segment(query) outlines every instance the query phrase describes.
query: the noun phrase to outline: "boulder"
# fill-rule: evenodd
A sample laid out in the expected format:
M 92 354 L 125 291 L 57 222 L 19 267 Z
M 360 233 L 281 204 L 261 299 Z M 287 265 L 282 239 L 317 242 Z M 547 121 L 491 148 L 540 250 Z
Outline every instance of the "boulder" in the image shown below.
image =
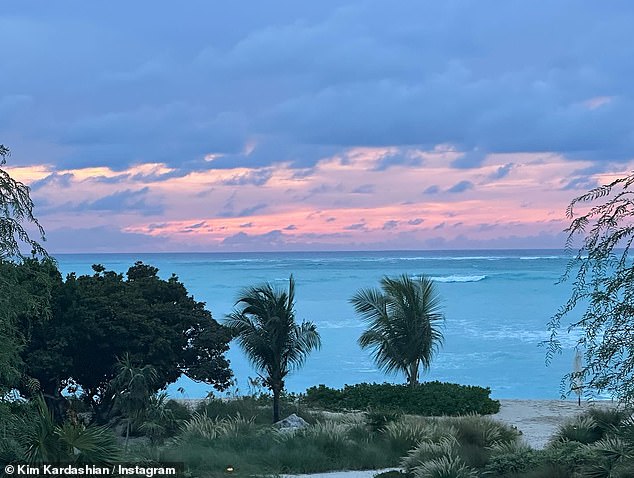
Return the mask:
M 295 414 L 291 414 L 291 415 L 275 423 L 273 426 L 281 430 L 296 430 L 304 428 L 310 425 L 303 419 Z

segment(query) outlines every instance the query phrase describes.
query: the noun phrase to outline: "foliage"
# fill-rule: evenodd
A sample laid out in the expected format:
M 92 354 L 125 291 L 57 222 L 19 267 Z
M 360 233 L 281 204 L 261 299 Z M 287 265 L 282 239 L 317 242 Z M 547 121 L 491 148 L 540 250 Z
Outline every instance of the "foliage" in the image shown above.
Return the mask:
M 35 413 L 12 417 L 16 422 L 13 436 L 21 451 L 18 458 L 31 464 L 52 463 L 112 463 L 120 459 L 121 455 L 114 437 L 106 427 L 88 426 L 68 420 L 61 424 L 56 424 L 53 415 L 41 396 L 35 399 Z
M 153 392 L 174 381 L 183 373 L 191 378 L 209 383 L 221 390 L 228 385 L 231 375 L 225 355 L 230 338 L 229 331 L 214 320 L 201 302 L 196 302 L 175 275 L 167 280 L 159 279 L 157 268 L 138 262 L 127 271 L 127 281 L 122 275 L 99 266 L 92 266 L 96 274 L 77 277 L 71 273 L 52 295 L 52 316 L 47 320 L 23 316 L 20 328 L 28 331 L 26 345 L 22 353 L 28 375 L 38 380 L 43 391 L 50 396 L 58 396 L 65 387 L 81 387 L 88 402 L 110 407 L 112 397 L 106 397 L 109 384 L 116 374 L 117 359 L 128 354 L 133 363 L 153 366 L 157 375 Z M 30 390 L 20 386 L 21 393 L 28 395 Z
M 483 471 L 483 477 L 497 478 L 512 475 L 516 475 L 536 468 L 540 463 L 539 453 L 527 445 L 520 442 L 506 443 L 496 445 L 491 448 L 491 455 Z
M 567 328 L 568 332 L 580 333 L 577 346 L 583 352 L 584 362 L 580 371 L 568 374 L 565 378 L 568 382 L 568 391 L 585 382 L 587 392 L 607 392 L 623 400 L 634 400 L 634 329 L 632 321 L 634 314 L 634 265 L 630 256 L 630 250 L 634 237 L 634 199 L 633 195 L 634 173 L 605 185 L 595 188 L 573 200 L 567 210 L 567 216 L 571 221 L 568 231 L 567 249 L 571 252 L 576 248 L 575 241 L 580 238 L 581 244 L 570 260 L 561 281 L 572 280 L 572 294 L 551 320 L 549 326 L 551 334 L 547 359 L 552 360 L 554 354 L 561 351 L 559 335 L 566 319 L 577 309 L 582 311 L 580 318 L 572 319 Z
M 31 238 L 23 223 L 31 223 L 35 228 L 44 241 L 44 230 L 33 214 L 34 204 L 30 196 L 30 191 L 27 186 L 11 177 L 4 169 L 0 167 L 0 258 L 23 258 L 20 245 L 25 245 L 38 255 L 47 256 L 46 251 L 37 241 Z M 9 154 L 9 150 L 5 146 L 0 144 L 0 166 L 6 165 L 6 158 Z
M 430 368 L 432 358 L 443 340 L 443 336 L 437 325 L 444 319 L 441 309 L 441 302 L 433 281 L 423 276 L 416 280 L 404 275 L 394 279 L 385 277 L 381 280 L 381 289 L 361 289 L 350 299 L 356 311 L 369 326 L 359 339 L 360 347 L 371 349 L 377 365 L 387 373 L 403 372 L 408 382 L 411 386 L 418 384 L 419 370 L 421 366 L 424 372 Z
M 311 426 L 294 432 L 280 431 L 268 426 L 258 425 L 242 417 L 220 419 L 198 414 L 183 427 L 183 433 L 161 450 L 160 459 L 164 461 L 183 461 L 193 475 L 224 476 L 225 467 L 231 464 L 235 469 L 234 476 L 246 476 L 285 473 L 313 473 L 344 469 L 378 469 L 397 465 L 403 449 L 395 450 L 390 445 L 389 438 L 383 433 L 369 434 L 363 421 L 351 420 L 346 417 L 322 420 Z M 240 428 L 239 434 L 233 431 Z
M 438 458 L 432 459 L 418 466 L 413 469 L 413 476 L 416 478 L 478 478 L 478 474 L 476 470 L 472 469 L 463 463 L 459 457 L 443 456 Z
M 365 414 L 367 423 L 370 429 L 374 432 L 384 430 L 386 426 L 397 421 L 402 415 L 398 410 L 393 410 L 386 407 L 381 409 L 371 408 L 368 409 Z
M 128 354 L 126 354 L 123 359 L 119 359 L 116 367 L 117 373 L 110 384 L 110 391 L 113 395 L 113 404 L 117 412 L 121 413 L 126 421 L 126 427 L 125 450 L 127 450 L 131 426 L 133 422 L 143 418 L 150 405 L 157 380 L 157 374 L 155 368 L 149 365 L 140 367 L 133 364 Z
M 353 410 L 361 410 L 369 408 L 385 409 L 388 405 L 390 410 L 412 414 L 431 416 L 469 414 L 467 413 L 490 414 L 499 412 L 499 402 L 489 397 L 490 389 L 474 386 L 468 386 L 434 381 L 423 383 L 413 388 L 404 385 L 382 384 L 367 384 L 347 385 L 342 389 L 334 389 L 321 385 L 307 389 L 305 400 L 307 404 L 334 411 Z
M 23 377 L 24 365 L 20 353 L 29 336 L 30 324 L 35 321 L 44 321 L 49 319 L 51 315 L 51 298 L 61 283 L 61 277 L 53 260 L 49 258 L 37 259 L 33 258 L 15 262 L 0 259 L 0 395 L 18 385 Z M 37 392 L 37 382 L 30 382 L 26 377 L 22 385 L 26 388 L 33 387 Z
M 237 309 L 227 317 L 226 323 L 251 362 L 261 375 L 264 383 L 273 392 L 273 422 L 279 421 L 280 417 L 279 409 L 280 395 L 285 385 L 284 381 L 289 372 L 302 366 L 311 352 L 321 346 L 320 336 L 312 322 L 304 322 L 297 324 L 295 320 L 295 280 L 290 275 L 288 291 L 276 290 L 269 284 L 248 288 L 243 291 L 236 303 Z
M 267 395 L 258 397 L 248 396 L 239 396 L 226 400 L 215 398 L 209 399 L 200 403 L 196 410 L 199 413 L 203 413 L 212 418 L 232 418 L 238 416 L 254 420 L 257 424 L 271 424 L 271 418 L 270 410 L 272 405 L 272 397 Z M 280 416 L 287 416 L 294 413 L 300 416 L 309 423 L 315 423 L 316 417 L 305 407 L 297 402 L 294 398 L 282 394 L 280 398 Z
M 487 417 L 471 415 L 462 417 L 438 419 L 433 427 L 428 427 L 421 440 L 403 459 L 401 463 L 404 469 L 416 476 L 479 476 L 478 471 L 484 471 L 489 462 L 493 450 L 503 447 L 509 448 L 517 444 L 519 436 L 517 432 L 508 426 Z

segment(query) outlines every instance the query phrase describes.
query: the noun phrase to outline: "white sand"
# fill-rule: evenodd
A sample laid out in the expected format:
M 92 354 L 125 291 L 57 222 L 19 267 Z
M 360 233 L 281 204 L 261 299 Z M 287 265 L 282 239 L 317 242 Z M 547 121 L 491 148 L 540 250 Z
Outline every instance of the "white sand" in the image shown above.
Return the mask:
M 531 446 L 535 448 L 543 448 L 556 430 L 563 422 L 581 413 L 590 407 L 611 408 L 618 406 L 615 402 L 607 401 L 597 401 L 590 403 L 582 401 L 581 406 L 575 401 L 551 400 L 500 400 L 501 406 L 500 411 L 492 417 L 505 423 L 516 426 L 523 434 L 524 440 Z

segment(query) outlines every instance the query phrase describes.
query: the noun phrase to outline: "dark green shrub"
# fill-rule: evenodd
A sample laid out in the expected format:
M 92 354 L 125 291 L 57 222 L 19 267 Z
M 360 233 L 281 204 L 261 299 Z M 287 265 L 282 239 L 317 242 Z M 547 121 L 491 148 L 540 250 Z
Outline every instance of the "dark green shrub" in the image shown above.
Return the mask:
M 175 420 L 186 420 L 192 417 L 192 412 L 189 407 L 185 405 L 174 400 L 169 400 L 165 406 L 170 411 L 172 415 Z
M 622 409 L 615 409 L 592 407 L 583 415 L 585 415 L 593 419 L 598 429 L 601 433 L 601 438 L 603 438 L 607 432 L 612 432 L 623 424 L 630 415 L 630 413 Z
M 540 463 L 539 452 L 519 442 L 514 442 L 516 443 L 500 445 L 492 447 L 489 459 L 484 469 L 483 476 L 486 477 L 497 478 L 517 475 L 535 469 Z
M 403 415 L 400 412 L 387 409 L 374 409 L 370 408 L 365 414 L 365 419 L 367 424 L 371 431 L 376 432 L 384 430 L 387 425 L 396 421 Z
M 431 416 L 476 414 L 491 414 L 499 412 L 499 402 L 490 398 L 490 389 L 476 386 L 468 386 L 435 381 L 423 383 L 415 387 L 411 387 L 404 385 L 365 383 L 354 385 L 347 385 L 341 390 L 329 388 L 324 385 L 309 388 L 306 392 L 305 402 L 309 405 L 335 411 L 354 410 L 361 410 L 369 408 L 383 409 L 388 408 L 404 413 Z
M 551 440 L 553 443 L 570 441 L 585 444 L 594 443 L 603 437 L 603 431 L 592 418 L 586 415 L 580 415 L 562 424 L 553 436 Z
M 542 467 L 563 470 L 567 470 L 570 476 L 577 472 L 582 465 L 592 459 L 592 454 L 587 447 L 576 441 L 568 441 L 566 442 L 555 442 L 550 445 L 539 453 L 539 457 Z

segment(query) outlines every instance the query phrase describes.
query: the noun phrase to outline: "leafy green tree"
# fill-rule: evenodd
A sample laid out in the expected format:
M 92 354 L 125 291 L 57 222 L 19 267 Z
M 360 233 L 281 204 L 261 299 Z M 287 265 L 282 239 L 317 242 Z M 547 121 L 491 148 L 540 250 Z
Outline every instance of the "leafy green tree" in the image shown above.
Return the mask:
M 23 379 L 24 365 L 21 356 L 21 352 L 27 340 L 31 323 L 48 320 L 51 316 L 51 298 L 61 283 L 61 277 L 53 260 L 49 258 L 38 259 L 32 258 L 16 262 L 0 259 L 0 394 L 5 393 L 19 384 L 22 379 L 23 385 L 37 391 L 37 383 Z
M 412 386 L 418 385 L 419 369 L 428 370 L 435 353 L 443 341 L 443 335 L 438 325 L 445 319 L 441 309 L 441 300 L 433 282 L 424 276 L 416 279 L 403 275 L 396 278 L 384 277 L 381 281 L 381 289 L 372 288 L 359 290 L 352 298 L 351 302 L 363 321 L 370 326 L 359 338 L 359 343 L 362 348 L 368 348 L 372 350 L 375 361 L 379 367 L 387 373 L 401 372 L 405 374 L 408 384 Z
M 22 183 L 12 178 L 5 170 L 0 167 L 0 258 L 22 257 L 21 244 L 25 244 L 36 254 L 47 255 L 43 247 L 35 240 L 30 237 L 23 223 L 30 223 L 35 227 L 42 239 L 44 239 L 44 230 L 33 214 L 34 205 L 29 193 L 29 188 Z M 5 146 L 0 144 L 0 166 L 6 165 L 6 158 L 9 154 L 9 150 Z
M 292 274 L 289 279 L 288 291 L 278 290 L 267 284 L 247 288 L 241 294 L 236 303 L 237 310 L 227 316 L 226 323 L 267 387 L 273 392 L 273 422 L 279 421 L 280 396 L 285 384 L 285 378 L 291 370 L 301 368 L 310 353 L 321 346 L 320 336 L 312 322 L 304 322 L 297 324 L 295 318 L 295 282 Z
M 634 235 L 634 173 L 605 185 L 595 188 L 573 200 L 567 210 L 567 217 L 572 221 L 566 231 L 568 235 L 566 247 L 571 257 L 561 281 L 572 280 L 572 291 L 568 300 L 553 317 L 548 325 L 551 333 L 546 361 L 551 361 L 556 354 L 561 352 L 560 332 L 562 328 L 578 336 L 577 347 L 583 354 L 583 363 L 580 369 L 567 375 L 568 391 L 581 385 L 588 394 L 595 392 L 607 392 L 618 398 L 629 401 L 634 400 L 634 266 L 630 253 Z
M 95 274 L 77 277 L 71 273 L 53 297 L 52 318 L 29 323 L 25 318 L 22 326 L 28 333 L 26 345 L 22 353 L 28 375 L 38 380 L 44 394 L 59 398 L 64 387 L 81 388 L 87 401 L 103 412 L 112 405 L 106 394 L 109 384 L 117 374 L 117 359 L 128 354 L 132 363 L 152 366 L 156 371 L 157 377 L 153 392 L 176 380 L 182 374 L 210 384 L 221 390 L 228 386 L 231 376 L 229 364 L 224 355 L 231 339 L 230 331 L 216 322 L 205 308 L 204 303 L 195 301 L 175 275 L 166 280 L 158 277 L 157 268 L 138 262 L 127 272 L 127 281 L 122 275 L 99 266 L 94 266 Z
M 21 362 L 19 354 L 22 344 L 20 332 L 16 325 L 17 315 L 25 313 L 33 313 L 37 309 L 41 309 L 44 303 L 42 299 L 47 289 L 35 291 L 35 295 L 29 293 L 28 287 L 24 287 L 24 268 L 12 260 L 23 259 L 21 246 L 25 245 L 31 248 L 34 253 L 47 257 L 46 252 L 38 242 L 32 239 L 25 228 L 25 224 L 31 223 L 44 240 L 44 231 L 32 213 L 34 206 L 29 194 L 29 187 L 12 178 L 2 167 L 6 162 L 9 151 L 5 146 L 0 144 L 0 395 L 15 386 L 21 375 Z

